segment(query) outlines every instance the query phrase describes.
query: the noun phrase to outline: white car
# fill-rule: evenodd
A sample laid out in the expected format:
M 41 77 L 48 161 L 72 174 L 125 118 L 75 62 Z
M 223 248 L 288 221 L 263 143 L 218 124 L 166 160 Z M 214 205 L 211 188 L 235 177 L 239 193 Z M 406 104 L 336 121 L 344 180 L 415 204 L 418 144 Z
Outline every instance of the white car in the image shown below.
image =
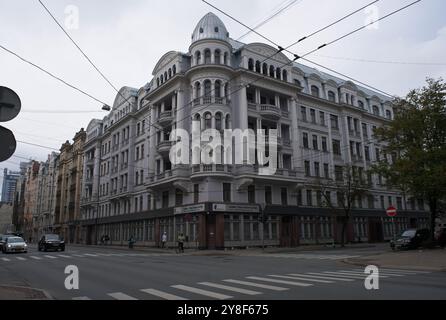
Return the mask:
M 24 238 L 18 237 L 10 237 L 6 238 L 2 248 L 3 253 L 7 253 L 20 252 L 27 253 L 28 246 L 27 245 L 23 239 Z

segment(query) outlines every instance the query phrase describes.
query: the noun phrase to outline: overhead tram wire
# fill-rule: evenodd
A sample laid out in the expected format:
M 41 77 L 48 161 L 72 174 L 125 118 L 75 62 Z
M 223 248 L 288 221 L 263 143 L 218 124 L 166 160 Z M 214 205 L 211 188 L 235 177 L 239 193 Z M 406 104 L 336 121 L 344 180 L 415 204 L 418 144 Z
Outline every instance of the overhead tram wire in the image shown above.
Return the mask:
M 446 62 L 417 62 L 390 60 L 384 60 L 366 59 L 362 58 L 344 57 L 336 56 L 318 55 L 314 55 L 321 58 L 323 58 L 341 60 L 357 62 L 368 63 L 386 64 L 405 65 L 410 65 L 431 66 L 446 66 Z
M 230 95 L 231 95 L 239 91 L 243 88 L 248 86 L 262 79 L 267 79 L 270 77 L 263 75 L 259 75 L 259 77 L 255 80 L 249 83 L 244 85 L 240 88 L 230 93 Z M 22 60 L 34 66 L 36 66 L 36 65 L 25 60 L 16 54 L 0 45 L 0 47 L 17 56 Z M 210 106 L 214 104 L 212 103 L 209 104 L 204 106 L 199 110 L 201 111 Z M 279 51 L 272 55 L 272 58 L 284 49 L 279 46 Z M 39 70 L 45 71 L 43 72 L 50 74 L 52 77 L 52 75 L 43 69 L 37 66 Z M 287 66 L 294 61 L 290 61 L 290 62 L 283 64 L 283 66 Z M 187 104 L 181 108 L 185 108 L 188 105 L 194 101 L 193 99 L 192 101 Z M 190 117 L 186 117 L 180 120 L 181 121 L 188 119 Z M 355 10 L 355 12 L 358 12 L 363 9 L 365 7 L 361 7 L 363 8 L 359 10 Z M 376 3 L 378 1 L 374 1 L 370 4 Z M 57 150 L 51 147 L 49 149 L 53 150 Z M 344 17 L 348 17 L 352 15 L 350 14 L 346 16 Z M 341 21 L 344 19 L 340 18 L 342 19 L 340 19 L 336 21 Z M 92 97 L 94 100 L 98 101 L 96 98 Z M 152 124 L 148 124 L 151 126 L 154 126 L 153 122 Z M 265 61 L 271 58 L 271 57 L 268 58 L 264 60 Z M 148 138 L 152 138 L 151 134 Z M 247 74 L 247 71 L 243 71 L 246 72 Z M 155 135 L 156 133 L 152 134 Z
M 284 7 L 279 10 L 268 17 L 264 20 L 254 26 L 253 29 L 256 30 L 261 27 L 263 26 L 279 15 L 286 11 L 290 9 L 295 5 L 303 1 L 304 0 L 293 0 Z M 239 41 L 249 35 L 252 31 L 249 31 L 247 32 L 235 40 L 238 41 Z M 285 1 L 285 3 L 288 2 L 290 1 Z M 281 6 L 280 4 L 279 8 Z
M 132 97 L 130 97 L 126 99 L 118 89 L 111 82 L 100 70 L 92 61 L 87 55 L 74 40 L 65 29 L 58 21 L 48 8 L 45 5 L 41 0 L 37 0 L 45 10 L 64 33 L 78 50 L 79 50 L 84 57 L 93 67 L 100 75 L 125 101 L 124 103 L 129 103 L 129 105 L 131 105 L 129 101 Z M 104 104 L 104 106 L 108 106 L 108 104 Z
M 289 50 L 292 47 L 300 42 L 302 42 L 320 31 L 317 31 L 309 36 L 301 38 L 301 39 L 284 48 L 282 47 L 274 41 L 267 37 L 254 30 L 236 18 L 216 7 L 205 0 L 201 0 L 221 13 L 250 30 L 277 47 L 293 55 L 297 60 L 302 59 L 311 63 L 313 63 L 310 59 L 305 59 L 305 55 L 306 56 L 324 48 L 327 46 L 339 41 L 360 31 L 376 23 L 385 19 L 410 7 L 422 1 L 421 0 L 417 0 L 390 13 L 361 27 L 357 28 L 352 31 L 341 36 L 327 43 L 321 45 L 315 49 L 306 53 L 306 54 L 301 56 Z M 348 76 L 348 78 L 384 94 L 392 97 L 393 95 L 387 93 L 381 90 L 368 85 L 354 79 Z M 324 67 L 320 64 L 315 64 L 333 72 L 333 71 L 328 68 Z M 367 6 L 377 2 L 376 0 Z M 340 72 L 334 71 L 336 73 L 342 75 Z M 357 12 L 361 11 L 363 8 L 356 11 Z M 326 29 L 325 27 L 321 29 L 321 31 Z M 337 21 L 343 21 L 341 19 Z M 347 17 L 351 15 L 345 16 Z

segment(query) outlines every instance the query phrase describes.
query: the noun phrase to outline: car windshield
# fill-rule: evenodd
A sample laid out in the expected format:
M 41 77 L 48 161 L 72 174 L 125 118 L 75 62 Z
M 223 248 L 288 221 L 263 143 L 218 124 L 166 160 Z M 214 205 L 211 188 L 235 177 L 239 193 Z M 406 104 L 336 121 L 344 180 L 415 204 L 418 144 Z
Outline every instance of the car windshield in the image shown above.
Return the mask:
M 23 242 L 25 241 L 21 238 L 17 237 L 12 237 L 8 238 L 8 243 L 18 243 Z
M 404 232 L 403 232 L 401 236 L 403 237 L 407 237 L 411 238 L 415 236 L 416 232 L 416 230 L 408 230 Z
M 57 235 L 47 235 L 45 236 L 46 240 L 59 240 L 59 236 Z

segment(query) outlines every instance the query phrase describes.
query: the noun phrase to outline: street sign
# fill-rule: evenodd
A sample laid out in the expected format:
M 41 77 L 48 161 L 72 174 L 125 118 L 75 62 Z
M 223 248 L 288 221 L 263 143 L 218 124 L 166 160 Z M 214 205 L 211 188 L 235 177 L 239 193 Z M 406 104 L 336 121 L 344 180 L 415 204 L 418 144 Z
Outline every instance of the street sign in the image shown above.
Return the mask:
M 388 217 L 392 217 L 392 218 L 397 216 L 397 209 L 392 206 L 390 206 L 386 211 L 386 213 Z
M 0 122 L 10 121 L 16 117 L 19 113 L 21 109 L 21 101 L 18 95 L 12 90 L 8 88 L 0 86 Z M 4 127 L 0 126 L 0 162 L 5 161 L 11 157 L 14 153 L 16 149 L 17 144 L 16 140 L 12 131 Z

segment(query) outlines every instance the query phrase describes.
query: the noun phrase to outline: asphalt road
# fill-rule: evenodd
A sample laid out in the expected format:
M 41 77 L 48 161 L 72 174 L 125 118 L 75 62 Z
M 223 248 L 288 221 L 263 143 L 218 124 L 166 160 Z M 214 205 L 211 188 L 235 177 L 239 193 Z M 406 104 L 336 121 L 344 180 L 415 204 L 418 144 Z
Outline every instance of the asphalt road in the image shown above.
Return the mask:
M 193 256 L 187 254 L 134 252 L 127 250 L 84 247 L 68 247 L 66 252 L 39 252 L 32 247 L 27 254 L 0 254 L 0 284 L 32 287 L 44 290 L 55 299 L 68 300 L 74 299 L 109 300 L 135 299 L 154 300 L 184 299 L 191 300 L 224 300 L 228 299 L 245 300 L 273 300 L 342 299 L 348 300 L 367 299 L 446 299 L 446 273 L 408 270 L 380 270 L 379 290 L 366 290 L 364 283 L 365 277 L 363 269 L 341 262 L 345 258 L 376 253 L 376 249 L 353 249 L 271 254 Z M 71 264 L 79 269 L 79 290 L 66 290 L 65 285 L 65 268 Z

